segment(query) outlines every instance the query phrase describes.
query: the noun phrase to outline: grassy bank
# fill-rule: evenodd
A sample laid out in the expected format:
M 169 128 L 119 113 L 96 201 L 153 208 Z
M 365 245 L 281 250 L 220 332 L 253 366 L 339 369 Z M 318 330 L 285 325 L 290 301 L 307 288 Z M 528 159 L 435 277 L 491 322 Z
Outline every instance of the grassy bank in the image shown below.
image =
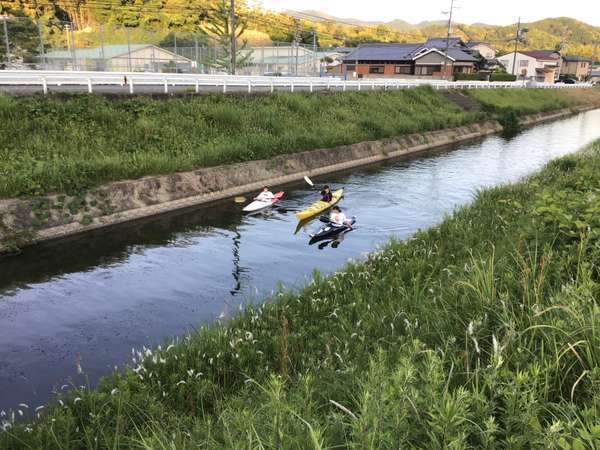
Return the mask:
M 580 89 L 576 90 L 568 89 L 475 89 L 468 92 L 470 96 L 482 105 L 483 109 L 488 112 L 494 114 L 501 114 L 509 112 L 513 112 L 520 115 L 549 111 L 557 109 L 570 107 L 581 103 L 590 102 L 600 103 L 600 91 L 595 89 Z
M 542 172 L 517 184 L 481 192 L 472 206 L 462 208 L 436 228 L 418 233 L 407 242 L 395 242 L 327 279 L 316 275 L 313 282 L 299 293 L 282 292 L 263 305 L 248 309 L 225 325 L 206 326 L 180 342 L 135 354 L 132 369 L 105 380 L 100 390 L 78 390 L 41 412 L 37 424 L 14 426 L 0 436 L 0 448 L 286 448 L 598 448 L 600 444 L 600 311 L 598 300 L 600 293 L 600 145 L 600 141 L 584 153 L 551 162 Z
M 140 177 L 151 174 L 168 173 L 201 167 L 267 158 L 275 155 L 462 125 L 474 121 L 478 116 L 466 113 L 429 88 L 393 92 L 363 92 L 328 94 L 279 93 L 271 96 L 225 96 L 221 95 L 160 98 L 139 97 L 110 99 L 102 96 L 14 97 L 0 96 L 0 198 L 50 192 L 76 192 L 108 181 Z
M 71 194 L 81 192 L 105 182 L 189 170 L 200 167 L 269 158 L 275 155 L 458 126 L 483 118 L 485 113 L 466 113 L 432 89 L 424 87 L 419 89 L 383 92 L 351 92 L 330 94 L 280 93 L 270 96 L 225 96 L 221 95 L 160 98 L 140 97 L 110 98 L 94 95 L 12 97 L 0 95 L 0 198 L 58 192 Z M 492 114 L 509 107 L 523 113 L 555 109 L 589 100 L 589 93 L 569 97 L 565 93 L 546 90 L 476 90 L 471 94 Z

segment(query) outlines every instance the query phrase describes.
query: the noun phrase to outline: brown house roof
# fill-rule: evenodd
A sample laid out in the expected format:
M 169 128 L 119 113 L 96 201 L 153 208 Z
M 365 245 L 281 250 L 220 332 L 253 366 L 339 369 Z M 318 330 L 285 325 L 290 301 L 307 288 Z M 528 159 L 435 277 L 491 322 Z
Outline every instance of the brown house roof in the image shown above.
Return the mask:
M 539 60 L 550 60 L 559 59 L 560 57 L 556 51 L 548 50 L 534 50 L 530 51 L 521 51 L 517 52 Z

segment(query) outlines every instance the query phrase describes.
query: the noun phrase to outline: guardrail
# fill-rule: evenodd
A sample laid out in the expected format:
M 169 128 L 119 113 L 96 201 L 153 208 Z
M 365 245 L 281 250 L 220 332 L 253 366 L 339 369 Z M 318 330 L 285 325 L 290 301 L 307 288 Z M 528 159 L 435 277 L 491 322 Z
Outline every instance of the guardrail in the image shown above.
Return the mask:
M 86 88 L 88 93 L 93 93 L 96 86 L 126 87 L 130 94 L 134 94 L 139 87 L 160 86 L 164 93 L 169 93 L 172 87 L 190 88 L 197 92 L 206 87 L 216 88 L 225 93 L 232 89 L 242 90 L 249 93 L 260 89 L 272 92 L 276 90 L 286 90 L 293 92 L 297 89 L 309 90 L 311 93 L 315 90 L 380 90 L 412 88 L 425 85 L 431 86 L 435 89 L 457 89 L 528 88 L 539 88 L 550 89 L 592 87 L 590 83 L 569 84 L 525 83 L 521 81 L 511 82 L 456 81 L 413 79 L 390 79 L 380 78 L 353 80 L 344 80 L 340 78 L 324 77 L 287 77 L 175 74 L 124 72 L 22 71 L 0 71 L 0 86 L 38 86 L 45 95 L 51 86 L 78 86 Z

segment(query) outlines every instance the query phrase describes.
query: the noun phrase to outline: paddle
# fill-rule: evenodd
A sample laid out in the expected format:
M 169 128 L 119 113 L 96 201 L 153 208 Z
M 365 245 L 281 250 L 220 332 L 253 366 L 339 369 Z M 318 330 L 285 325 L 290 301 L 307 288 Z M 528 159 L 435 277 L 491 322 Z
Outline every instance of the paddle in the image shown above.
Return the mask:
M 235 197 L 234 200 L 235 203 L 244 203 L 246 202 L 246 198 L 242 196 L 237 196 L 239 197 Z
M 312 181 L 309 177 L 305 175 L 304 178 L 304 179 L 308 185 L 309 184 L 312 187 L 314 187 L 314 183 Z

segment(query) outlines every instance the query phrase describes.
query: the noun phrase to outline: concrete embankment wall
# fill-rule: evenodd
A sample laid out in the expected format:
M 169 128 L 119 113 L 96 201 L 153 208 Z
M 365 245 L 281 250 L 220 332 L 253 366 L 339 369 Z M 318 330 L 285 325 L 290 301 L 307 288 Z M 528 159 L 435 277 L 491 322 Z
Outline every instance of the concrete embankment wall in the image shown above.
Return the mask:
M 305 175 L 312 176 L 334 172 L 403 156 L 500 132 L 503 126 L 492 120 L 460 127 L 335 147 L 279 156 L 272 159 L 199 169 L 195 171 L 145 177 L 140 179 L 116 182 L 100 187 L 82 196 L 51 195 L 30 199 L 16 199 L 0 200 L 0 251 L 5 250 L 18 239 L 21 245 L 59 238 L 164 213 L 258 190 L 263 185 L 275 186 L 299 180 Z M 568 116 L 580 112 L 593 109 L 598 106 L 582 106 L 574 108 L 527 116 L 522 119 L 522 125 L 527 126 Z M 26 230 L 35 230 L 24 237 L 15 238 Z

